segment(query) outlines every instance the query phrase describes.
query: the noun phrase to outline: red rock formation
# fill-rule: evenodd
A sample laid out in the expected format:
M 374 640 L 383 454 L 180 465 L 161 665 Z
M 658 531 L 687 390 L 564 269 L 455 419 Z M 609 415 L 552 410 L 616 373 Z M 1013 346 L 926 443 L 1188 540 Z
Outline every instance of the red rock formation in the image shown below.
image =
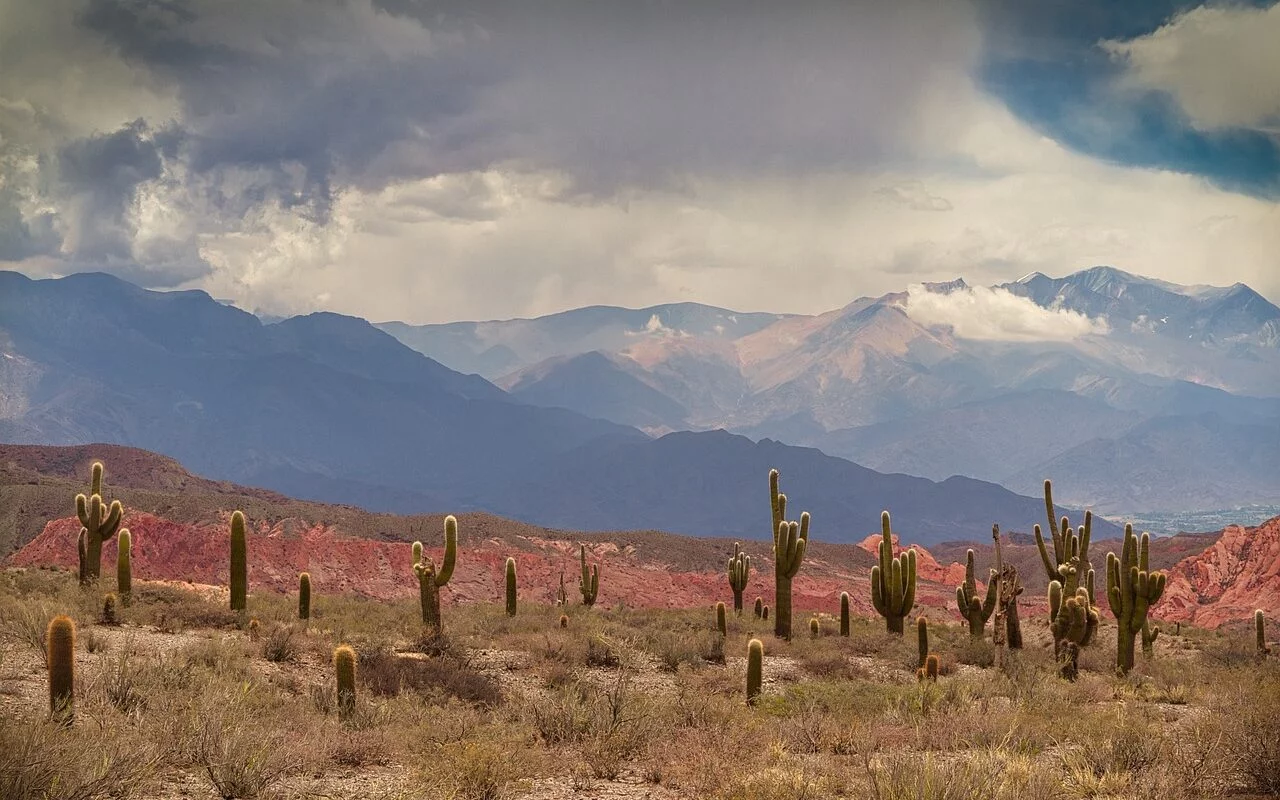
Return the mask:
M 1169 573 L 1169 582 L 1155 615 L 1165 620 L 1190 622 L 1202 627 L 1215 628 L 1229 621 L 1248 619 L 1258 607 L 1273 618 L 1280 613 L 1280 516 L 1253 528 L 1231 526 L 1225 529 L 1218 541 L 1199 554 L 1183 559 Z

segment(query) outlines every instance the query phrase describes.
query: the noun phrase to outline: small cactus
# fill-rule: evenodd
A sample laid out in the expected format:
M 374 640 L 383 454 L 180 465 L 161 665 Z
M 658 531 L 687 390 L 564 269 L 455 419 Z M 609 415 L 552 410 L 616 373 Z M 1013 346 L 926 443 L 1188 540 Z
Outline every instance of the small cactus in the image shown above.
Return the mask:
M 449 583 L 455 567 L 457 552 L 457 520 L 452 514 L 444 519 L 445 550 L 442 563 L 438 565 L 429 557 L 422 554 L 412 567 L 419 581 L 421 613 L 423 624 L 437 635 L 442 631 L 440 608 L 440 588 Z M 415 548 L 415 552 L 421 553 L 420 548 Z
M 819 619 L 815 616 L 810 618 L 809 623 L 810 634 L 812 638 L 820 638 L 821 630 Z
M 762 620 L 767 621 L 770 615 L 770 606 L 766 604 L 762 609 Z
M 585 544 L 580 546 L 580 559 L 581 573 L 579 589 L 583 599 L 583 605 L 589 607 L 594 606 L 598 595 L 599 583 L 599 565 L 591 565 L 589 569 L 586 558 Z
M 91 492 L 89 496 L 78 494 L 75 499 L 77 515 L 82 527 L 81 537 L 84 547 L 79 547 L 81 559 L 81 572 L 84 582 L 96 581 L 100 574 L 102 545 L 119 530 L 123 515 L 123 507 L 119 500 L 113 501 L 108 505 L 102 495 L 104 467 L 101 462 L 95 462 L 92 467 Z
M 1266 644 L 1265 629 L 1265 620 L 1264 613 L 1260 608 L 1254 611 L 1254 621 L 1256 645 L 1257 653 L 1259 657 L 1265 657 L 1271 653 L 1271 648 Z
M 103 599 L 101 622 L 105 625 L 119 625 L 119 619 L 117 609 L 117 596 L 113 593 L 107 593 Z
M 311 581 L 309 573 L 304 571 L 299 576 L 299 588 L 298 615 L 299 619 L 304 621 L 309 620 L 311 608 Z
M 750 706 L 755 704 L 761 692 L 763 659 L 763 643 L 758 639 L 752 638 L 748 644 L 746 691 L 747 702 Z
M 761 597 L 756 597 L 754 604 L 754 615 L 756 619 L 761 619 L 763 612 L 763 601 Z
M 965 582 L 956 589 L 957 606 L 967 622 L 971 638 L 976 639 L 983 639 L 985 625 L 995 609 L 997 589 L 995 570 L 991 570 L 987 583 L 985 597 L 979 602 L 977 595 L 975 571 L 975 552 L 970 548 L 966 554 Z
M 892 540 L 890 513 L 885 510 L 882 514 L 882 539 L 878 547 L 879 563 L 872 568 L 871 583 L 873 607 L 885 618 L 887 631 L 901 636 L 904 632 L 904 620 L 913 607 L 916 588 L 916 551 L 912 548 L 894 558 L 892 554 Z
M 75 670 L 74 658 L 75 644 L 75 625 L 71 618 L 63 614 L 51 620 L 46 631 L 46 664 L 47 662 L 51 714 L 54 719 L 66 725 L 72 724 L 74 717 L 74 692 Z
M 849 596 L 847 592 L 842 592 L 840 596 L 840 635 L 846 638 L 850 636 L 850 615 Z
M 252 617 L 248 624 L 248 629 L 251 641 L 255 642 L 259 641 L 261 625 L 258 619 Z
M 517 587 L 516 560 L 512 557 L 507 558 L 505 568 L 505 594 L 506 612 L 508 616 L 514 617 L 517 613 Z
M 1112 552 L 1107 555 L 1107 594 L 1110 607 L 1117 620 L 1118 629 L 1116 668 L 1121 675 L 1128 674 L 1134 664 L 1134 650 L 1136 638 L 1147 624 L 1147 612 L 1160 598 L 1166 585 L 1166 574 L 1162 571 L 1149 571 L 1149 534 L 1143 533 L 1140 539 L 1134 534 L 1132 524 L 1126 524 L 1122 554 L 1118 557 Z
M 929 644 L 928 623 L 927 618 L 922 615 L 917 618 L 918 658 L 918 667 L 924 667 L 929 651 Z
M 128 528 L 121 528 L 118 534 L 117 573 L 117 592 L 123 604 L 127 606 L 131 598 L 131 534 Z
M 727 637 L 727 616 L 725 602 L 718 602 L 715 608 L 716 626 L 721 637 Z
M 237 510 L 231 516 L 230 551 L 230 608 L 235 611 L 244 611 L 247 606 L 247 550 L 245 524 L 245 517 L 241 511 Z
M 927 657 L 925 666 L 926 678 L 935 683 L 938 679 L 940 667 L 940 658 L 935 654 L 931 654 Z
M 567 615 L 563 614 L 560 617 L 559 624 L 562 629 L 568 627 L 569 619 Z
M 337 693 L 337 701 L 340 717 L 345 720 L 350 718 L 355 711 L 356 701 L 356 657 L 352 647 L 345 645 L 341 645 L 334 649 L 333 660 L 336 675 Z
M 733 596 L 735 614 L 741 615 L 743 608 L 743 594 L 748 582 L 750 571 L 750 557 L 742 551 L 739 543 L 734 543 L 734 554 L 728 561 L 727 571 Z

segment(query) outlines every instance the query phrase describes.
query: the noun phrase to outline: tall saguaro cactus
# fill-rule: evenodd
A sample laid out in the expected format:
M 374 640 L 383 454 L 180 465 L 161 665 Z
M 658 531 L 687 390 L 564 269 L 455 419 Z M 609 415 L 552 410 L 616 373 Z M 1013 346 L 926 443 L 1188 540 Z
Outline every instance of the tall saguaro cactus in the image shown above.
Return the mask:
M 803 561 L 807 545 L 810 517 L 808 512 L 801 513 L 799 522 L 786 520 L 786 495 L 779 492 L 779 471 L 773 468 L 769 474 L 769 483 L 775 566 L 775 606 L 774 610 L 775 636 L 790 641 L 792 633 L 792 580 L 796 575 Z
M 914 547 L 894 558 L 893 553 L 890 512 L 884 511 L 882 515 L 882 539 L 878 547 L 879 563 L 872 568 L 871 585 L 873 607 L 885 619 L 887 631 L 900 635 L 904 634 L 904 620 L 913 607 L 916 589 L 917 563 Z
M 743 594 L 748 582 L 750 570 L 750 557 L 742 551 L 739 543 L 734 543 L 734 554 L 728 561 L 727 569 L 729 582 L 733 595 L 733 599 L 735 614 L 741 615 L 743 608 Z
M 505 596 L 506 612 L 508 616 L 514 617 L 517 613 L 517 583 L 516 562 L 513 557 L 508 557 L 505 566 Z
M 1076 596 L 1076 590 L 1082 586 L 1087 590 L 1090 607 L 1096 606 L 1097 601 L 1094 589 L 1094 571 L 1090 562 L 1088 553 L 1091 536 L 1092 513 L 1086 510 L 1082 527 L 1073 530 L 1067 517 L 1057 518 L 1052 495 L 1052 482 L 1046 479 L 1044 483 L 1044 495 L 1048 528 L 1053 549 L 1050 554 L 1040 526 L 1036 525 L 1033 530 L 1036 543 L 1047 578 L 1051 582 L 1056 581 L 1060 583 L 1062 596 L 1068 600 Z M 1055 635 L 1054 643 L 1055 657 L 1060 655 L 1064 640 Z M 1067 630 L 1065 625 L 1054 627 L 1051 614 L 1051 630 Z
M 128 528 L 121 528 L 118 534 L 118 544 L 116 568 L 117 576 L 117 593 L 125 606 L 129 605 L 131 597 L 131 534 Z
M 445 547 L 442 564 L 438 565 L 432 558 L 423 554 L 413 566 L 414 571 L 419 580 L 421 612 L 424 625 L 438 635 L 442 629 L 440 609 L 440 588 L 448 583 L 455 568 L 457 553 L 457 520 L 452 514 L 444 519 Z
M 61 615 L 51 619 L 46 631 L 46 659 L 47 663 L 51 714 L 54 719 L 69 726 L 74 720 L 74 691 L 75 671 L 74 662 L 75 640 L 75 625 L 69 616 Z
M 1121 674 L 1127 674 L 1134 665 L 1135 640 L 1147 624 L 1148 609 L 1160 599 L 1166 584 L 1166 574 L 1162 571 L 1149 571 L 1149 534 L 1144 532 L 1140 539 L 1134 534 L 1132 524 L 1126 524 L 1122 554 L 1118 557 L 1112 552 L 1107 555 L 1107 589 L 1109 605 L 1119 624 L 1116 667 Z
M 230 609 L 243 612 L 247 606 L 247 550 L 245 517 L 241 511 L 237 510 L 233 513 L 231 520 L 230 545 Z
M 985 625 L 995 609 L 997 588 L 996 577 L 994 570 L 990 572 L 987 584 L 985 598 L 979 602 L 977 595 L 975 572 L 975 551 L 968 548 L 966 556 L 965 582 L 956 589 L 957 603 L 960 612 L 967 622 L 971 638 L 983 639 Z
M 101 462 L 95 462 L 92 467 L 91 492 L 89 496 L 78 494 L 75 499 L 77 515 L 82 527 L 78 542 L 80 561 L 80 577 L 82 583 L 96 581 L 100 575 L 102 545 L 119 530 L 123 515 L 123 506 L 117 499 L 108 505 L 102 495 L 104 467 Z
M 592 565 L 588 568 L 585 545 L 580 543 L 580 563 L 581 573 L 579 589 L 582 596 L 584 606 L 590 607 L 594 606 L 598 595 L 599 583 L 599 565 Z

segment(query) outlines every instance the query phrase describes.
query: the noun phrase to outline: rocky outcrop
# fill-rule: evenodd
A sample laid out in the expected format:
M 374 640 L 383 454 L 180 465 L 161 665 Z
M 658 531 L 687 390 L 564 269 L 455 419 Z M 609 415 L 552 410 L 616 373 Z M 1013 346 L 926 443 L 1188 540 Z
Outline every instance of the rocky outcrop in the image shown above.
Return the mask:
M 1261 608 L 1270 618 L 1280 614 L 1280 516 L 1255 527 L 1228 526 L 1215 543 L 1200 553 L 1184 559 L 1171 569 L 1164 597 L 1156 612 L 1163 619 L 1190 622 L 1202 627 L 1215 628 L 1227 622 L 1249 618 L 1255 609 Z

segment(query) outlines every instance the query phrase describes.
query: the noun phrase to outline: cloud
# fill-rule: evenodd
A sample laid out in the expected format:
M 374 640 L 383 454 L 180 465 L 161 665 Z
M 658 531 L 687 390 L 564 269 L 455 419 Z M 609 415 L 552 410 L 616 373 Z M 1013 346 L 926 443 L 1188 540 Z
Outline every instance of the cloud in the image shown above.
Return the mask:
M 1265 9 L 1242 6 L 1202 6 L 1181 14 L 1151 33 L 1129 39 L 1102 41 L 1101 47 L 1124 66 L 1122 86 L 1169 93 L 1198 129 L 1214 129 L 1238 127 L 1261 129 L 1280 137 L 1280 3 Z
M 903 308 L 911 318 L 922 325 L 949 327 L 958 338 L 1003 341 L 1071 341 L 1087 335 L 1100 335 L 1110 332 L 1105 319 L 1092 319 L 1083 314 L 1065 309 L 1044 308 L 1027 298 L 1015 295 L 1003 288 L 971 287 L 943 293 L 930 291 L 920 283 L 909 286 Z
M 913 180 L 904 182 L 894 186 L 884 186 L 875 190 L 875 194 L 892 202 L 901 204 L 913 210 L 924 211 L 948 211 L 953 208 L 952 204 L 945 198 L 930 194 L 921 182 Z

